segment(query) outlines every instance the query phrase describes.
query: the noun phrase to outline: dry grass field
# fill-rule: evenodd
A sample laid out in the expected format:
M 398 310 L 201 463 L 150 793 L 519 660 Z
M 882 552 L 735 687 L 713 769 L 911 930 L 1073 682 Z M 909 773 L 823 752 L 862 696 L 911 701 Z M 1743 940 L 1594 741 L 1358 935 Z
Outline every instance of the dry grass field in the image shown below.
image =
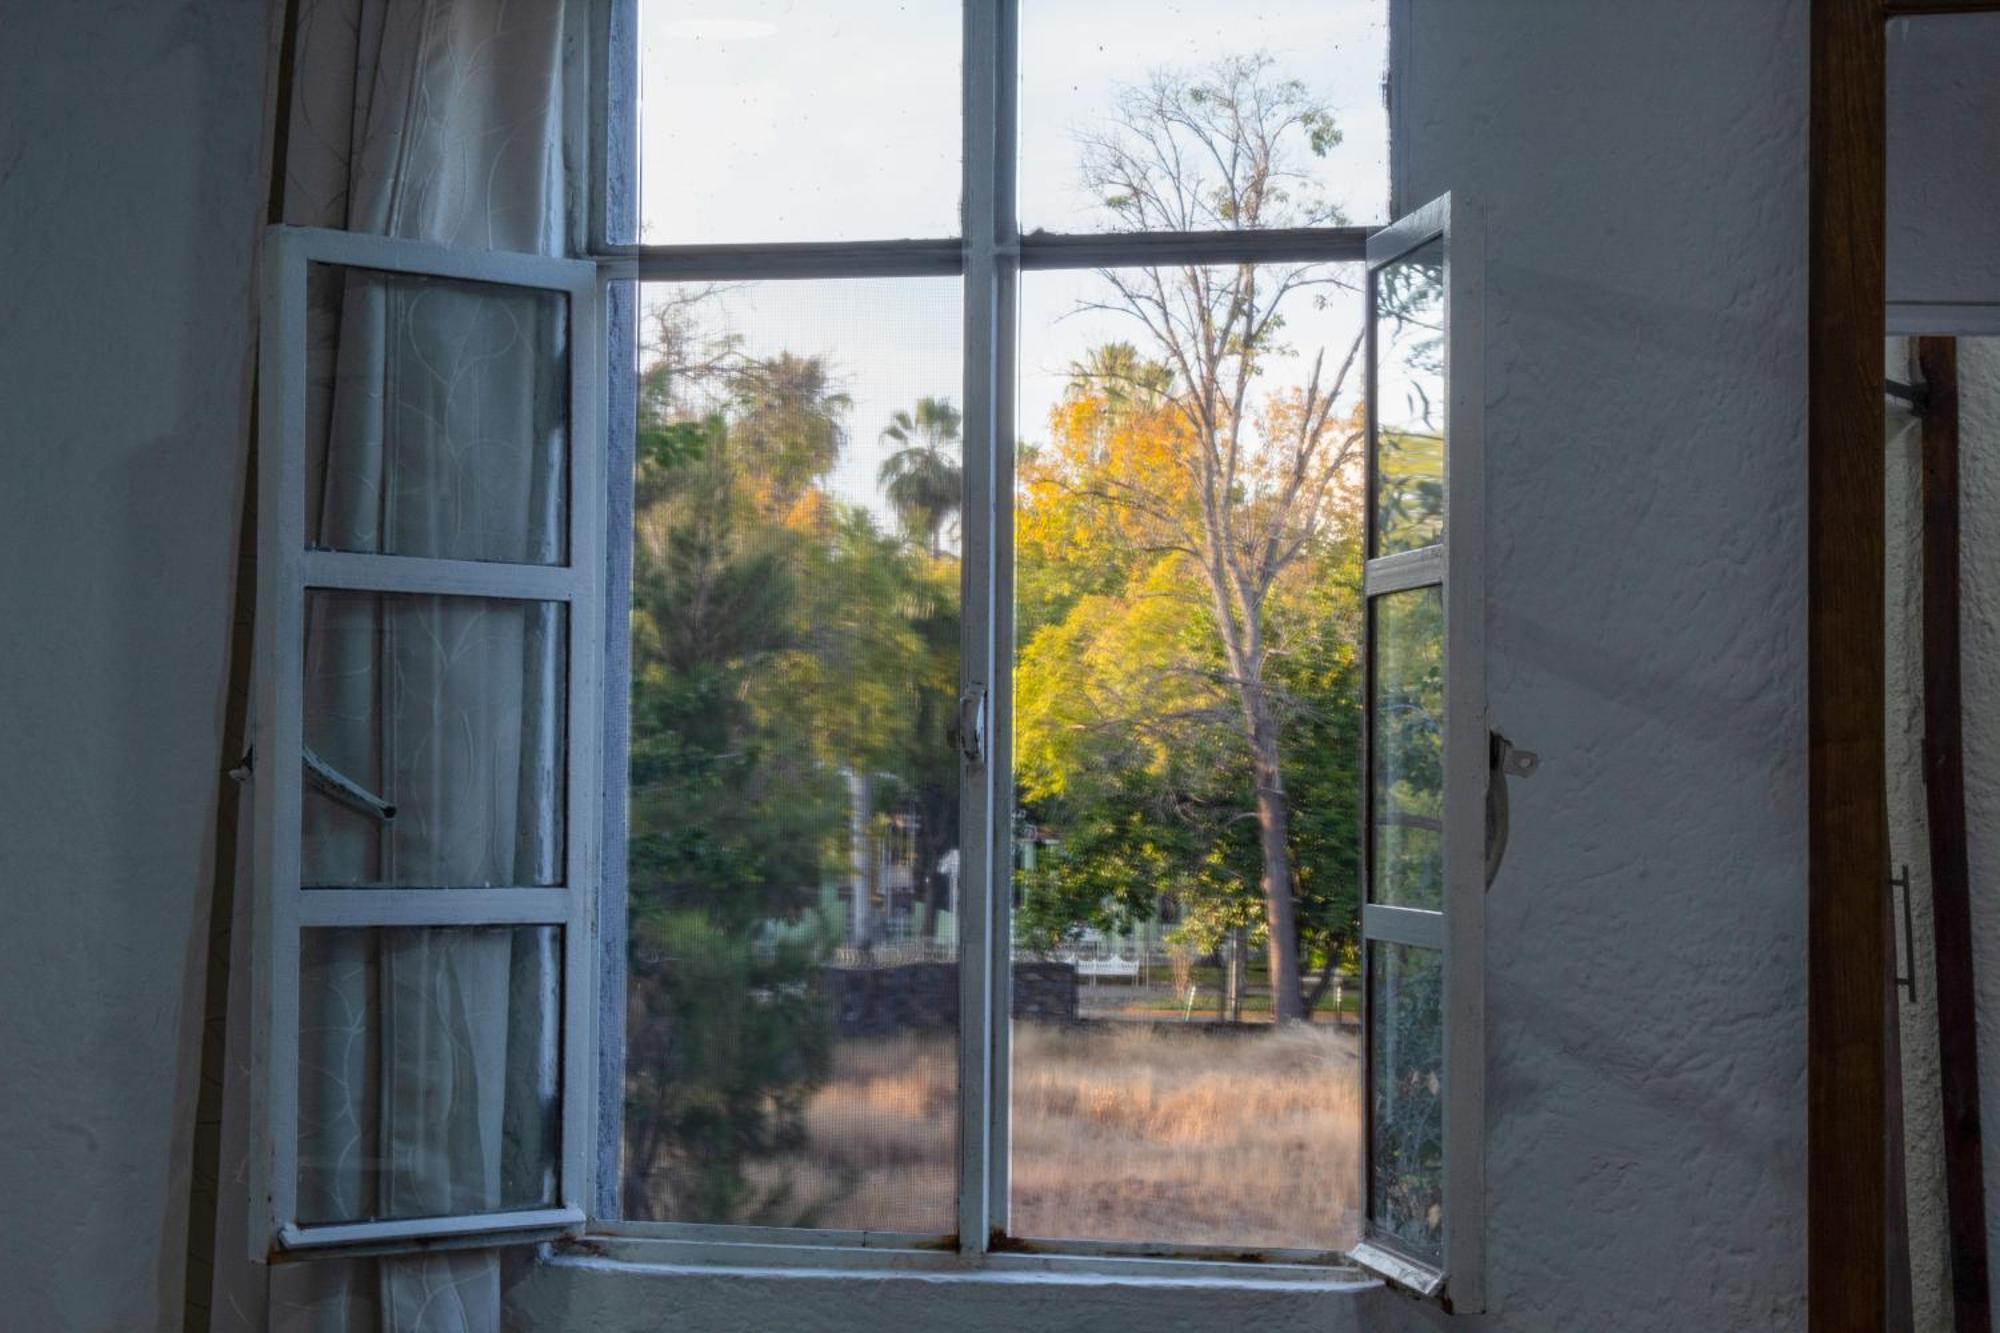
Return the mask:
M 1098 1023 L 1069 1029 L 1022 1025 L 1015 1034 L 1012 1229 L 1015 1235 L 1273 1247 L 1340 1248 L 1357 1239 L 1360 1068 L 1353 1029 L 1322 1025 L 1286 1031 Z M 841 1044 L 834 1077 L 809 1106 L 809 1148 L 755 1171 L 765 1186 L 784 1185 L 809 1226 L 946 1232 L 954 1229 L 954 1050 L 948 1037 L 925 1034 Z

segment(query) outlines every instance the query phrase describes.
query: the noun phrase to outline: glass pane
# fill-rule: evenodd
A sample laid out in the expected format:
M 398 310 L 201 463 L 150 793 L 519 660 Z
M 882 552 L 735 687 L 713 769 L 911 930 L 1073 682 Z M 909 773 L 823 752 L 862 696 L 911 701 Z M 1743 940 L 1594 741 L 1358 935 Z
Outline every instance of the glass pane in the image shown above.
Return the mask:
M 302 817 L 302 882 L 307 886 L 488 887 L 556 886 L 564 877 L 567 621 L 561 604 L 500 599 L 314 590 L 307 592 L 304 697 L 305 780 Z
M 1371 777 L 1373 901 L 1404 907 L 1441 909 L 1443 904 L 1444 729 L 1443 588 L 1435 585 L 1380 595 L 1372 601 L 1373 649 L 1373 770 Z
M 641 241 L 656 244 L 885 239 L 958 235 L 961 185 L 961 5 L 955 0 L 731 0 L 641 0 L 639 5 Z
M 1361 1110 L 1353 969 L 1360 834 L 1359 503 L 1358 365 L 1344 381 L 1362 324 L 1353 267 L 1030 273 L 1022 279 L 1021 452 L 1015 499 L 1015 980 L 1010 1227 L 1017 1235 L 1165 1244 L 1337 1248 L 1358 1238 Z M 1240 411 L 1215 409 L 1239 382 L 1250 386 Z M 1223 615 L 1208 571 L 1224 569 Z
M 1368 1013 L 1371 1052 L 1371 1130 L 1368 1211 L 1370 1235 L 1392 1240 L 1416 1257 L 1436 1264 L 1442 1256 L 1443 1142 L 1443 1067 L 1442 956 L 1439 951 L 1383 942 L 1370 943 Z
M 1385 555 L 1433 544 L 1443 538 L 1445 498 L 1446 354 L 1443 244 L 1439 239 L 1380 269 L 1374 278 L 1377 340 L 1375 555 Z
M 568 414 L 567 296 L 560 292 L 313 264 L 308 272 L 307 488 L 305 506 L 309 546 L 366 553 L 557 565 L 566 559 Z
M 301 931 L 298 1219 L 305 1225 L 467 1214 L 553 1206 L 558 1198 L 561 930 L 552 926 L 510 927 L 318 928 Z
M 961 289 L 955 278 L 645 287 L 647 337 L 641 378 L 632 591 L 628 1009 L 623 1210 L 629 1218 L 946 1234 L 956 1229 L 959 760 L 948 736 L 959 685 L 961 504 Z
M 1077 232 L 1380 224 L 1388 220 L 1388 126 L 1384 98 L 1388 28 L 1386 0 L 1263 0 L 1252 8 L 1230 0 L 1023 0 L 1021 6 L 1020 211 L 1024 229 Z

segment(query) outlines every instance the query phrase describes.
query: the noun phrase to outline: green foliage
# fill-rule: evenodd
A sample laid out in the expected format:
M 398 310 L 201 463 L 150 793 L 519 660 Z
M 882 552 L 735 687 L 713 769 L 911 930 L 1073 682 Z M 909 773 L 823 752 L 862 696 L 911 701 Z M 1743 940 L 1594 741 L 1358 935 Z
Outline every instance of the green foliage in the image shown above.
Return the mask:
M 1076 489 L 1031 484 L 1021 520 L 1019 584 L 1072 590 L 1072 596 L 1046 595 L 1020 653 L 1015 679 L 1016 775 L 1029 821 L 1057 835 L 1021 876 L 1017 935 L 1027 946 L 1050 951 L 1087 928 L 1119 932 L 1140 921 L 1165 920 L 1191 952 L 1211 952 L 1235 929 L 1260 943 L 1265 929 L 1251 767 L 1235 696 L 1198 578 L 1179 553 L 1137 558 L 1101 510 L 1076 502 Z M 1268 603 L 1266 633 L 1275 645 L 1268 682 L 1280 704 L 1282 773 L 1290 801 L 1290 845 L 1301 957 L 1310 973 L 1353 961 L 1358 926 L 1360 685 L 1358 659 L 1361 555 L 1351 531 L 1315 542 Z
M 797 1147 L 804 1139 L 804 1111 L 811 1092 L 830 1072 L 831 1036 L 810 980 L 817 950 L 812 942 L 760 948 L 756 939 L 706 909 L 654 909 L 635 915 L 631 944 L 634 962 L 628 1000 L 633 1022 L 628 1058 L 628 1104 L 644 1113 L 631 1142 L 646 1153 L 644 1172 L 628 1178 L 627 1201 L 639 1215 L 810 1226 L 812 1218 L 795 1210 L 783 1187 L 758 1194 L 742 1170 L 745 1162 Z
M 819 973 L 839 930 L 820 913 L 822 886 L 846 876 L 851 853 L 848 772 L 894 773 L 901 781 L 877 782 L 878 809 L 912 809 L 921 821 L 919 864 L 929 866 L 957 839 L 957 764 L 942 735 L 955 697 L 959 632 L 956 565 L 927 549 L 945 512 L 936 483 L 907 539 L 881 532 L 868 512 L 838 501 L 823 484 L 846 442 L 848 401 L 820 360 L 783 354 L 761 361 L 700 330 L 701 301 L 671 299 L 661 307 L 640 388 L 632 591 L 628 880 L 629 943 L 626 1216 L 810 1226 L 812 1218 L 782 1185 L 759 1185 L 755 1164 L 800 1147 L 805 1104 L 829 1072 L 833 1036 L 819 994 Z M 928 399 L 891 424 L 919 434 L 908 447 L 940 455 L 957 430 L 955 408 Z
M 1370 1217 L 1420 1254 L 1436 1258 L 1442 1252 L 1443 1136 L 1443 1027 L 1441 958 L 1435 951 L 1395 945 L 1376 945 L 1369 1021 L 1376 1034 L 1370 1094 L 1373 1132 Z

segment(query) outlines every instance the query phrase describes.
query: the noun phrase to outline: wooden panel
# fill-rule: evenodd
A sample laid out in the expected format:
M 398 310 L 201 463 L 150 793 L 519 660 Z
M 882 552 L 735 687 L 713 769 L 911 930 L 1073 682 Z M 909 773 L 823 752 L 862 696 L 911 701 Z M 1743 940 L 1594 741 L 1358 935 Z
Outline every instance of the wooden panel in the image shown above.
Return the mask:
M 1947 1202 L 1955 1329 L 1987 1332 L 1991 1327 L 1986 1231 L 1966 813 L 1962 756 L 1958 399 L 1955 340 L 1925 337 L 1916 341 L 1916 367 L 1923 386 L 1922 430 L 1924 762 L 1936 960 L 1936 985 Z
M 1884 462 L 1880 433 L 1883 394 L 1885 41 L 1881 0 L 1813 0 L 1810 22 L 1808 518 L 1808 1310 L 1811 1329 L 1880 1332 L 1886 1313 L 1885 1031 L 1881 990 L 1891 954 L 1880 896 L 1886 891 L 1887 833 L 1884 757 Z

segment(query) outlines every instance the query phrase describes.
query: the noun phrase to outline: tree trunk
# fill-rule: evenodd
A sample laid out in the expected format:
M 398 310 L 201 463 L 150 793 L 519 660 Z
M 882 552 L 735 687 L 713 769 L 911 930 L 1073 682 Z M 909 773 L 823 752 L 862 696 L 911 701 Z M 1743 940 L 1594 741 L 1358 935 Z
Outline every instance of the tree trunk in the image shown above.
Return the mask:
M 1268 958 L 1274 1022 L 1282 1024 L 1305 1020 L 1299 965 L 1296 909 L 1289 853 L 1289 807 L 1279 770 L 1275 731 L 1265 719 L 1253 735 L 1253 771 L 1256 782 L 1256 809 L 1263 868 L 1261 886 L 1264 901 L 1268 943 Z

